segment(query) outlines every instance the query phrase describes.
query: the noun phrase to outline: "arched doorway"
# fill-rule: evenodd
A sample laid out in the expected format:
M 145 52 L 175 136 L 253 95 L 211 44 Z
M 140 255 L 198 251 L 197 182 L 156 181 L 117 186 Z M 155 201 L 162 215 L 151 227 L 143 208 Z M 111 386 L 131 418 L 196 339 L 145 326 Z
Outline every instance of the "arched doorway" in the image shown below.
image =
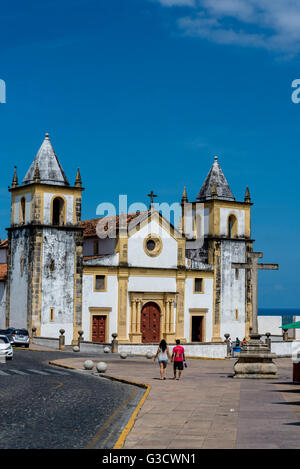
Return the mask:
M 156 303 L 152 302 L 147 302 L 143 307 L 141 313 L 141 323 L 142 343 L 156 343 L 160 341 L 160 308 Z

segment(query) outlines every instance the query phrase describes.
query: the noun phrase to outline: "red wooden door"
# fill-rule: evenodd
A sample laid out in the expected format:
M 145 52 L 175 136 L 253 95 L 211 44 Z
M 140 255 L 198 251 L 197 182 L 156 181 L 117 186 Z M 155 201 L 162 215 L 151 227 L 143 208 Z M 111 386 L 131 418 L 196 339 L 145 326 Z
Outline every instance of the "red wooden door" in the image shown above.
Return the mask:
M 159 308 L 156 303 L 148 302 L 143 308 L 141 314 L 141 323 L 142 343 L 152 343 L 159 342 L 160 338 L 160 312 Z
M 105 338 L 106 324 L 106 316 L 102 315 L 96 315 L 98 316 L 93 316 L 92 327 L 92 341 L 95 342 L 105 342 L 106 336 Z

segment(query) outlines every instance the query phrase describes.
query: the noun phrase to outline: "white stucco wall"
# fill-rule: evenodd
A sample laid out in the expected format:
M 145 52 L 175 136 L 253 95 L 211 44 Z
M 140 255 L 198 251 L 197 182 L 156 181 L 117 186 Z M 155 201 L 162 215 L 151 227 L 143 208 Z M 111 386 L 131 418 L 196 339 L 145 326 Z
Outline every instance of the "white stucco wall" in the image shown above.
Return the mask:
M 239 268 L 238 279 L 235 278 L 235 269 L 232 269 L 232 263 L 235 262 L 245 263 L 246 250 L 245 243 L 241 242 L 229 241 L 222 241 L 221 262 L 221 338 L 223 339 L 225 333 L 229 333 L 233 341 L 237 337 L 243 339 L 245 335 L 245 270 Z M 235 319 L 235 310 L 238 309 L 238 320 Z
M 50 224 L 52 223 L 51 216 L 51 207 L 52 199 L 55 197 L 62 197 L 58 194 L 52 193 L 44 193 L 43 218 L 43 222 L 46 224 Z M 73 213 L 74 207 L 73 205 L 74 201 L 74 197 L 71 195 L 64 195 L 63 199 L 65 199 L 66 203 L 66 208 L 65 206 L 66 214 L 66 223 L 69 224 L 73 224 Z
M 83 274 L 83 293 L 82 316 L 82 329 L 84 332 L 84 338 L 87 342 L 92 340 L 90 325 L 90 321 L 91 315 L 90 308 L 107 308 L 109 313 L 109 329 L 106 341 L 111 342 L 111 334 L 117 331 L 118 305 L 118 279 L 116 275 L 107 275 L 107 291 L 103 292 L 94 292 L 94 275 Z M 101 311 L 99 313 L 101 316 Z
M 268 332 L 272 334 L 273 335 L 282 335 L 282 330 L 280 327 L 282 324 L 282 320 L 281 316 L 258 316 L 258 329 L 260 334 L 264 334 Z
M 27 328 L 27 315 L 28 293 L 28 259 L 27 255 L 28 251 L 28 233 L 26 229 L 24 229 L 19 232 L 13 232 L 12 235 L 11 256 L 12 270 L 10 288 L 10 327 L 21 328 Z M 21 271 L 21 259 L 24 258 L 24 270 L 22 275 Z
M 74 296 L 74 272 L 75 268 L 74 243 L 74 233 L 66 231 L 61 231 L 49 228 L 44 230 L 43 235 L 42 269 L 42 294 L 41 317 L 41 334 L 47 337 L 58 337 L 60 328 L 65 329 L 66 344 L 70 344 L 73 337 Z M 50 309 L 54 307 L 54 321 L 50 321 Z M 50 272 L 50 263 L 53 258 L 54 262 L 54 272 Z
M 194 278 L 187 278 L 185 284 L 185 304 L 184 308 L 185 312 L 185 317 L 184 334 L 187 341 L 190 342 L 191 340 L 190 318 L 193 314 L 189 309 L 207 309 L 207 312 L 205 314 L 205 324 L 206 336 L 204 339 L 205 342 L 210 342 L 212 335 L 212 322 L 213 300 L 213 279 L 207 278 L 204 279 L 204 293 L 194 293 Z M 201 274 L 198 275 L 201 277 Z
M 145 226 L 128 238 L 128 262 L 130 266 L 160 268 L 177 268 L 177 241 L 163 228 L 159 224 L 156 220 L 151 220 L 150 223 Z M 160 237 L 163 245 L 162 250 L 158 256 L 154 257 L 149 256 L 145 253 L 143 245 L 145 238 L 150 234 L 154 234 Z
M 223 236 L 227 236 L 228 234 L 228 217 L 231 215 L 235 215 L 237 219 L 238 225 L 238 236 L 242 236 L 245 235 L 245 211 L 243 210 L 234 209 L 226 208 L 220 208 L 220 235 Z
M 226 344 L 183 344 L 184 349 L 186 358 L 193 357 L 206 358 L 225 359 L 227 354 L 227 348 Z M 138 345 L 124 344 L 119 344 L 118 351 L 119 353 L 124 352 L 134 355 L 146 355 L 147 352 L 151 352 L 154 356 L 157 353 L 158 344 L 152 344 L 146 345 L 142 344 Z M 172 354 L 173 347 L 176 345 L 170 345 L 170 353 Z M 193 366 L 192 360 L 191 362 L 187 362 L 188 366 Z
M 137 276 L 130 276 L 128 282 L 128 291 L 131 292 L 137 291 L 138 292 L 176 292 L 176 277 L 159 277 Z

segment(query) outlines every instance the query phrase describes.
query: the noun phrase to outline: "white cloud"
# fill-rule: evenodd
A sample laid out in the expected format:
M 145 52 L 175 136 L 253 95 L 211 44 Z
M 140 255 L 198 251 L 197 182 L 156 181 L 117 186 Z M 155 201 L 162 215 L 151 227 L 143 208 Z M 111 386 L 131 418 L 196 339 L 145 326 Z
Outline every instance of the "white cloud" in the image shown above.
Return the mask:
M 159 3 L 163 6 L 171 7 L 174 6 L 183 6 L 192 7 L 196 6 L 195 0 L 158 0 Z
M 183 34 L 191 36 L 205 38 L 213 42 L 225 44 L 235 44 L 245 46 L 259 47 L 287 54 L 300 52 L 300 0 L 158 0 L 162 6 L 180 6 L 192 7 L 189 15 L 184 17 L 178 16 L 177 24 Z

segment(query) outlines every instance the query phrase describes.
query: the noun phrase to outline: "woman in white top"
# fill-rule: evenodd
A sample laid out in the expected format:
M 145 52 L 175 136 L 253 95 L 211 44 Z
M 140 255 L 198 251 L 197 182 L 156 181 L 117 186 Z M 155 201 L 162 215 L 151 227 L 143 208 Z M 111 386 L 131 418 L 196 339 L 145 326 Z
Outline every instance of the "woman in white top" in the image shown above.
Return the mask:
M 168 360 L 169 359 L 171 359 L 171 357 L 168 346 L 165 340 L 163 338 L 160 343 L 156 354 L 154 358 L 154 363 L 157 357 L 160 367 L 160 375 L 161 375 L 160 379 L 166 379 L 166 371 Z

